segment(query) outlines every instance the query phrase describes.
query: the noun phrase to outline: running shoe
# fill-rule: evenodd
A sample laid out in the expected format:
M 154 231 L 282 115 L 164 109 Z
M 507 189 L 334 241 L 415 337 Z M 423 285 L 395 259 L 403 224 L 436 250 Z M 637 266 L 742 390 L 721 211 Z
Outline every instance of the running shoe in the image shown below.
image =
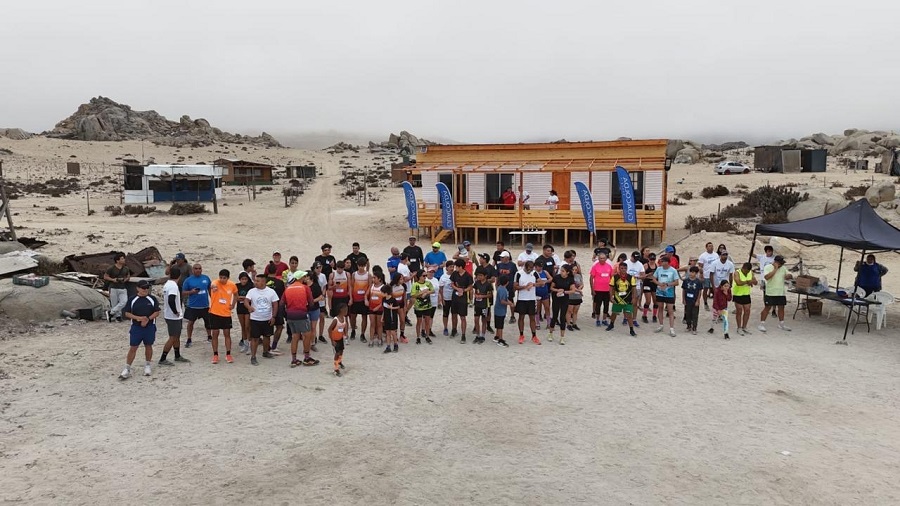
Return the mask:
M 213 355 L 212 358 L 211 363 L 214 364 L 218 364 L 219 362 L 219 357 L 216 353 L 216 355 Z
M 109 323 L 112 323 L 113 319 L 114 318 L 112 313 L 110 311 L 106 311 L 106 313 L 107 319 Z
M 360 337 L 360 342 L 362 343 L 366 343 L 368 342 L 364 334 L 361 334 Z
M 327 341 L 324 336 L 320 335 L 318 338 L 319 342 L 326 343 L 327 343 Z
M 192 362 L 188 359 L 182 356 L 177 356 L 179 357 L 175 357 L 174 361 L 176 362 L 183 363 L 188 363 Z
M 707 334 L 713 334 L 714 332 L 714 328 L 710 327 L 712 328 L 709 328 L 707 332 L 709 333 Z
M 301 365 L 301 363 L 299 359 L 292 359 L 291 364 L 290 362 L 290 367 L 293 368 L 297 367 Z
M 434 343 L 433 342 L 430 337 L 426 337 L 425 339 L 426 343 L 430 345 Z
M 117 316 L 116 318 L 116 322 L 121 323 L 123 320 L 121 316 Z
M 486 328 L 486 332 L 490 333 L 494 333 L 495 331 L 492 327 L 488 326 Z
M 370 347 L 370 348 L 375 346 L 375 341 L 377 341 L 373 339 L 368 342 L 368 347 Z
M 405 321 L 405 326 L 411 326 L 412 324 L 409 318 L 406 318 Z
M 399 352 L 399 345 L 395 343 L 393 346 L 393 352 L 395 353 Z
M 339 366 L 341 370 L 345 369 L 345 364 L 344 366 L 343 362 L 339 362 Z
M 445 328 L 443 331 L 443 336 L 449 336 L 449 332 L 448 329 Z
M 429 330 L 428 333 L 428 337 L 436 337 L 436 335 L 432 332 L 434 331 Z
M 500 339 L 495 343 L 499 346 L 504 347 L 509 347 L 508 343 L 506 343 L 506 341 L 502 339 Z
M 314 344 L 312 345 L 311 346 L 311 351 L 316 352 L 318 352 L 317 348 L 315 344 Z
M 356 331 L 355 329 L 351 331 L 350 340 L 356 340 Z
M 383 353 L 391 353 L 391 348 L 389 344 L 385 349 Z
M 601 327 L 602 325 L 602 324 L 601 320 L 596 320 L 595 322 L 595 326 L 597 327 Z
M 421 343 L 421 338 L 419 337 L 417 337 L 415 343 L 415 344 L 420 345 Z
M 758 325 L 758 330 L 764 333 L 768 331 L 767 330 L 763 322 Z
M 274 356 L 281 356 L 282 354 L 282 352 L 277 349 L 273 348 L 271 349 L 270 350 L 270 354 Z
M 341 377 L 342 375 L 340 369 L 335 369 L 333 373 L 335 377 Z
M 744 328 L 743 331 L 745 335 L 752 335 L 752 332 L 750 331 L 746 328 Z
M 573 330 L 578 331 L 582 330 L 578 327 L 578 325 L 576 324 L 574 324 L 571 326 Z
M 674 329 L 675 328 L 670 328 L 669 331 L 669 335 L 672 337 L 676 337 L 676 333 Z
M 233 363 L 234 361 L 234 360 L 231 354 L 229 353 L 227 354 L 226 355 L 226 362 L 229 363 Z
M 151 365 L 149 364 L 145 364 L 144 371 L 144 376 L 151 376 Z
M 630 328 L 629 331 L 630 336 L 635 337 L 637 337 L 637 335 L 633 328 Z
M 560 346 L 561 345 L 565 345 L 565 338 L 563 337 L 561 337 L 559 341 Z
M 276 358 L 269 352 L 265 352 L 265 350 L 262 354 L 262 357 L 265 358 Z
M 466 344 L 466 337 L 464 333 L 461 337 L 460 342 L 460 344 Z
M 610 323 L 612 324 L 607 325 L 606 329 L 604 330 L 608 331 L 612 331 L 614 328 L 614 324 Z
M 649 323 L 647 315 L 646 314 L 641 317 L 641 321 L 644 323 Z
M 317 365 L 321 362 L 311 357 L 306 357 L 301 361 L 302 365 L 307 366 L 313 366 Z
M 633 321 L 633 323 L 634 327 L 635 327 L 639 328 L 640 326 L 638 322 L 637 321 Z M 655 323 L 655 320 L 654 321 Z
M 213 336 L 209 335 L 207 337 L 207 342 L 210 343 L 212 342 L 212 337 Z
M 654 332 L 657 333 L 659 333 L 663 331 L 664 327 L 661 325 L 657 327 Z
M 788 331 L 788 332 L 792 330 L 790 327 L 783 323 L 779 323 L 778 328 L 784 331 Z
M 292 342 L 292 337 L 290 334 L 286 339 L 286 343 L 289 344 Z
M 258 366 L 259 365 L 258 361 L 256 357 L 251 357 L 251 365 L 256 366 Z
M 190 348 L 192 346 L 192 342 L 191 339 L 188 339 L 185 344 L 186 349 L 187 348 Z
M 532 336 L 532 342 L 537 345 L 541 345 L 541 342 L 537 336 Z
M 455 329 L 453 329 L 450 334 L 450 337 L 456 337 L 458 335 L 458 331 Z
M 520 345 L 525 343 L 525 339 L 524 335 L 520 335 L 518 342 Z
M 539 319 L 536 323 L 535 328 L 539 330 L 541 329 L 541 326 L 540 321 Z
M 548 342 L 552 342 L 553 340 L 553 336 L 552 332 L 549 332 L 547 338 Z
M 652 323 L 657 323 L 658 321 L 658 317 L 655 315 L 653 315 L 652 318 Z
M 403 344 L 408 344 L 409 341 L 408 340 L 405 335 L 401 335 L 400 338 L 400 342 Z
M 692 329 L 691 332 L 692 335 L 697 335 L 697 331 L 694 329 Z
M 163 360 L 158 361 L 158 365 L 163 366 L 172 366 L 176 365 L 171 361 L 167 359 Z
M 603 318 L 605 319 L 601 320 L 601 324 L 604 325 L 604 326 L 609 324 L 609 319 L 607 318 Z
M 743 336 L 744 334 L 743 330 L 742 328 L 738 328 L 737 333 L 739 336 Z
M 509 323 L 516 323 L 516 319 L 515 316 L 510 316 Z
M 565 329 L 569 331 L 573 331 L 574 329 L 572 325 L 567 325 L 566 324 Z M 561 326 L 562 328 L 562 325 Z
M 728 333 L 725 333 L 724 335 L 724 339 L 727 340 L 731 339 L 730 338 Z
M 120 380 L 125 380 L 131 377 L 131 372 L 130 367 L 126 366 L 127 367 L 124 367 L 119 377 Z

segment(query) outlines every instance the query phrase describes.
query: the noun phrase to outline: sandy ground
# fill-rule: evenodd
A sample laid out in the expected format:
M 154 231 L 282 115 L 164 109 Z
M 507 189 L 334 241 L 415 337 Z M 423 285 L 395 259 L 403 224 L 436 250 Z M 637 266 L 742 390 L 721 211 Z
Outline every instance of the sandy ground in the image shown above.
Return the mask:
M 583 331 L 570 334 L 566 345 L 463 346 L 440 335 L 433 346 L 406 345 L 390 356 L 352 341 L 345 353 L 346 377 L 330 376 L 328 351 L 321 345 L 319 367 L 290 369 L 286 355 L 252 369 L 244 355 L 234 364 L 209 365 L 210 348 L 202 343 L 184 352 L 193 362 L 120 383 L 117 379 L 127 349 L 125 324 L 89 323 L 5 330 L 0 345 L 0 500 L 11 503 L 48 504 L 177 503 L 326 504 L 894 504 L 900 499 L 896 478 L 900 441 L 897 369 L 900 353 L 895 330 L 857 331 L 848 347 L 833 345 L 843 331 L 840 316 L 796 319 L 791 333 L 776 331 L 723 341 L 720 334 L 669 338 L 642 327 L 636 340 L 620 329 L 607 334 L 591 326 L 587 309 L 579 318 Z M 88 217 L 83 196 L 17 199 L 12 206 L 23 233 L 52 241 L 42 250 L 50 256 L 157 245 L 166 257 L 179 250 L 213 270 L 237 267 L 244 257 L 266 260 L 274 249 L 310 260 L 326 240 L 342 255 L 356 239 L 373 259 L 386 258 L 389 247 L 406 243 L 401 192 L 389 189 L 366 208 L 337 196 L 340 155 L 294 150 L 264 150 L 274 162 L 314 160 L 327 172 L 294 207 L 285 210 L 280 193 L 263 193 L 252 203 L 238 190 L 229 189 L 219 215 L 112 217 L 101 211 Z M 80 143 L 34 139 L 0 142 L 16 155 L 4 157 L 4 175 L 13 179 L 58 177 L 69 154 L 89 164 L 114 163 L 114 157 L 140 150 L 139 143 Z M 670 208 L 668 240 L 682 239 L 686 214 L 707 214 L 737 198 L 723 197 Z M 682 258 L 699 253 L 707 239 L 728 244 L 732 252 L 748 252 L 750 240 L 741 234 L 696 234 L 677 242 Z M 673 167 L 669 194 L 699 189 L 715 181 L 707 165 Z M 832 277 L 837 255 L 825 249 L 806 249 L 802 259 Z M 724 179 L 753 186 L 802 176 L 752 174 Z M 109 186 L 91 195 L 92 208 L 119 203 Z M 851 186 L 872 175 L 826 174 Z M 181 150 L 207 162 L 221 155 L 214 150 Z M 171 148 L 153 148 L 157 162 L 176 161 Z M 889 274 L 884 288 L 897 294 L 900 284 Z M 885 264 L 900 273 L 900 261 L 885 255 Z M 101 166 L 84 181 L 114 172 Z M 64 217 L 43 211 L 48 204 L 59 207 Z M 370 155 L 362 154 L 353 164 L 374 163 Z M 104 236 L 97 243 L 87 242 L 90 233 Z

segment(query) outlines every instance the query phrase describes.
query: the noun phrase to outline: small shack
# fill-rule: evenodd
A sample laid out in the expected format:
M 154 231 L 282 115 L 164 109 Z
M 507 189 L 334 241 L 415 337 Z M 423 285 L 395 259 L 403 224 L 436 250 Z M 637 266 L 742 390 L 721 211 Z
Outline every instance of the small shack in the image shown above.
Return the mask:
M 236 159 L 221 158 L 212 163 L 217 166 L 222 167 L 223 171 L 222 179 L 225 184 L 232 185 L 273 184 L 273 172 L 274 166 L 266 164 Z
M 125 204 L 148 204 L 156 202 L 211 202 L 222 198 L 222 168 L 214 165 L 133 165 L 125 164 L 124 169 L 124 192 L 123 199 Z
M 317 167 L 314 165 L 288 165 L 286 168 L 286 177 L 292 179 L 314 179 L 317 175 Z
M 816 149 L 794 148 L 787 146 L 757 146 L 754 151 L 754 168 L 764 170 L 768 172 L 793 173 L 802 172 L 825 172 L 827 160 L 827 149 Z

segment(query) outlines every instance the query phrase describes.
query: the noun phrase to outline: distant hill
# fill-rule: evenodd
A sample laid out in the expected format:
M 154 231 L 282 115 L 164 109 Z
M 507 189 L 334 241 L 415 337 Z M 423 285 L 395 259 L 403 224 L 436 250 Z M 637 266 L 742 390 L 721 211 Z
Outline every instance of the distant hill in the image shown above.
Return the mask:
M 89 141 L 105 141 L 146 140 L 157 144 L 177 147 L 188 146 L 198 147 L 221 143 L 235 143 L 262 146 L 281 147 L 280 143 L 272 136 L 264 132 L 257 137 L 225 132 L 212 126 L 204 119 L 193 120 L 187 115 L 182 116 L 179 121 L 171 121 L 154 111 L 135 111 L 129 106 L 101 96 L 91 99 L 88 103 L 80 105 L 74 114 L 58 123 L 54 129 L 43 134 L 51 137 Z

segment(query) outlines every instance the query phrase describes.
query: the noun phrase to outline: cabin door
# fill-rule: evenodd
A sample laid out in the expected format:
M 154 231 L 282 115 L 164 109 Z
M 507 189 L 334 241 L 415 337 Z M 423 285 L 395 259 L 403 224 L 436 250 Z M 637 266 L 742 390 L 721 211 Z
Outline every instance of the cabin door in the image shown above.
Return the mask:
M 562 210 L 566 210 L 570 209 L 571 181 L 571 173 L 562 171 L 556 171 L 552 173 L 552 189 L 556 191 L 559 199 L 558 209 Z

